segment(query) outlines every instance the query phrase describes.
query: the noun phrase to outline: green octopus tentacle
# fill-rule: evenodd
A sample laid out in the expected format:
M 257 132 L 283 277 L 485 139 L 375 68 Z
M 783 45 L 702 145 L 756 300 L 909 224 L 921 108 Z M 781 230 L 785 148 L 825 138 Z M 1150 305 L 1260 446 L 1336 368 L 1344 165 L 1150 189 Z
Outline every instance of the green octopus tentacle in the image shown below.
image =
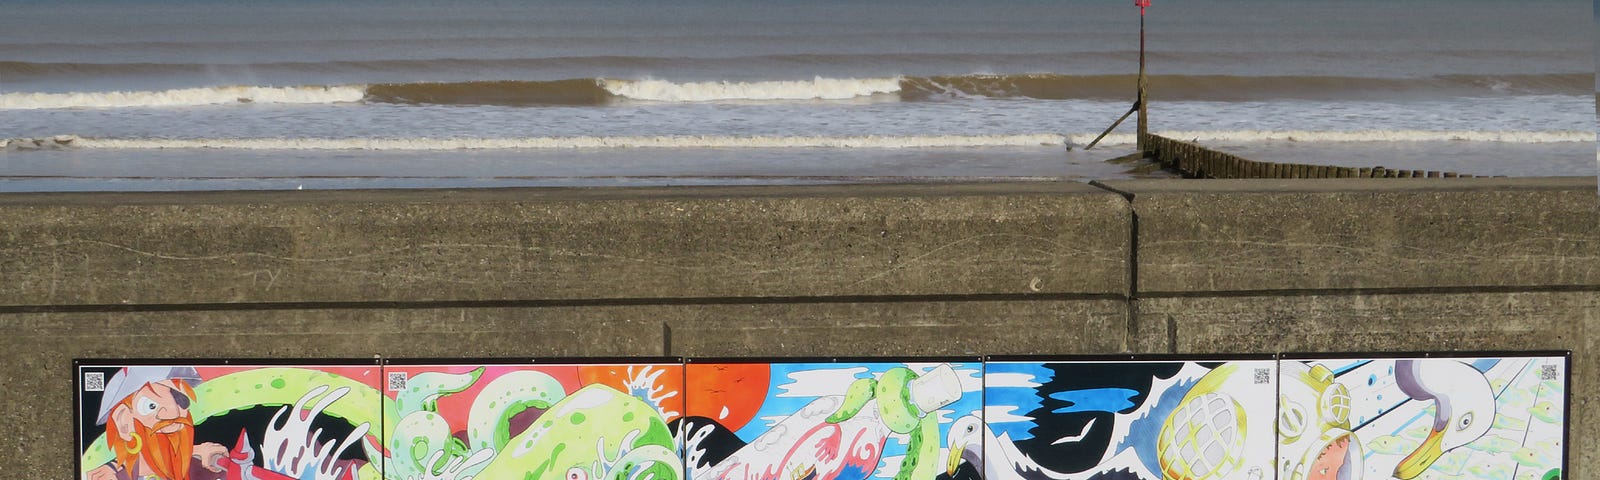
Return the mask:
M 463 391 L 475 384 L 485 370 L 483 366 L 463 374 L 450 374 L 439 372 L 425 372 L 410 377 L 406 382 L 406 388 L 396 395 L 396 411 L 403 416 L 418 411 L 437 411 L 437 401 L 442 396 Z
M 470 412 L 467 432 L 472 450 L 491 449 L 500 450 L 510 441 L 509 421 L 511 417 L 529 408 L 547 409 L 566 396 L 564 388 L 556 379 L 545 373 L 531 370 L 510 372 L 497 378 L 480 392 L 473 401 Z
M 921 419 L 916 429 L 912 431 L 908 445 L 907 454 L 904 458 L 897 474 L 894 480 L 925 479 L 935 478 L 938 474 L 935 460 L 939 458 L 939 426 L 937 416 L 933 415 L 927 415 Z
M 884 424 L 895 433 L 906 434 L 917 428 L 923 413 L 911 402 L 909 382 L 918 377 L 910 368 L 896 367 L 885 372 L 877 384 L 875 394 Z
M 634 449 L 617 461 L 605 475 L 611 480 L 680 480 L 680 468 L 682 460 L 670 449 L 659 445 L 644 445 Z
M 840 423 L 854 417 L 872 398 L 877 384 L 875 380 L 868 378 L 855 380 L 849 387 L 846 393 L 843 404 L 838 410 L 825 420 L 830 423 Z
M 424 411 L 418 411 L 411 413 L 401 420 L 389 440 L 390 461 L 386 466 L 390 478 L 420 478 L 425 470 L 435 473 L 441 465 L 422 465 L 433 452 L 442 450 L 448 453 L 439 461 L 446 461 L 449 457 L 448 443 L 453 441 L 448 423 L 436 413 Z

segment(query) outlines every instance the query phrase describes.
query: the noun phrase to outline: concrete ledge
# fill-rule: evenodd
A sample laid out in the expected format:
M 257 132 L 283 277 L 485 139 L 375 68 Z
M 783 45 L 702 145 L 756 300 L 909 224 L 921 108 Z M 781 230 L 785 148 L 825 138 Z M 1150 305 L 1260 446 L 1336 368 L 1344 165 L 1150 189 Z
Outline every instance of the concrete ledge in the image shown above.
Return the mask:
M 1593 176 L 1572 178 L 1249 180 L 1160 180 L 1104 182 L 1109 187 L 1132 194 L 1138 221 L 1138 288 L 1141 293 L 1204 292 L 1341 289 L 1587 286 L 1600 285 L 1600 205 Z
M 487 191 L 378 192 L 253 192 L 236 194 L 0 194 L 0 271 L 14 272 L 0 298 L 0 305 L 165 305 L 207 303 L 457 301 L 877 295 L 1026 294 L 1036 293 L 1117 294 L 1127 291 L 1128 208 L 1119 196 L 1079 183 L 1024 183 L 672 189 L 514 189 Z
M 1600 292 L 1587 292 L 1268 296 L 1140 299 L 1135 306 L 1140 332 L 1131 342 L 1136 353 L 1201 353 L 1514 350 L 1573 350 L 1570 434 L 1570 470 L 1564 478 L 1589 478 L 1600 459 L 1600 415 L 1600 383 L 1594 380 L 1600 369 L 1596 335 L 1600 335 Z

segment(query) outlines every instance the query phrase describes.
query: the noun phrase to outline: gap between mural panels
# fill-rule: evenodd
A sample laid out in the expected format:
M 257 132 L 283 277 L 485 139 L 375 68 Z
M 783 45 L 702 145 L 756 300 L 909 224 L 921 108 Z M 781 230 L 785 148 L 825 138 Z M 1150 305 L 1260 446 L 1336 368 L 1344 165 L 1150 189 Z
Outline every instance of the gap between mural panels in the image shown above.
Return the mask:
M 243 480 L 809 480 L 1422 479 L 1557 479 L 1566 471 L 1570 352 L 1473 353 L 1469 354 L 1378 354 L 748 359 L 623 358 L 619 359 L 153 360 L 75 360 L 75 443 L 80 479 Z

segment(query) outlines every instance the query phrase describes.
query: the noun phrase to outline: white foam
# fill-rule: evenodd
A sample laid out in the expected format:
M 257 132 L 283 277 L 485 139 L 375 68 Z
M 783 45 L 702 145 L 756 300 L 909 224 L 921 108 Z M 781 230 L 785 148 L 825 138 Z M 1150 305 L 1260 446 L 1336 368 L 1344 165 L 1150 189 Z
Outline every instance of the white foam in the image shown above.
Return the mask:
M 184 139 L 110 139 L 88 138 L 76 139 L 70 143 L 79 148 L 122 149 L 230 149 L 253 150 L 378 150 L 411 151 L 535 149 L 678 148 L 855 148 L 874 149 L 1064 145 L 1065 138 L 1060 135 L 1032 135 L 928 136 L 863 136 L 841 137 L 809 136 L 651 136 L 583 137 L 479 138 L 352 138 L 348 139 L 310 138 Z
M 900 92 L 900 78 L 837 79 L 817 77 L 809 81 L 781 81 L 735 82 L 726 81 L 678 83 L 660 80 L 624 80 L 600 79 L 600 86 L 614 95 L 636 100 L 672 102 L 751 101 L 793 100 L 844 100 Z
M 366 96 L 365 86 L 350 85 L 346 86 L 308 86 L 286 87 L 232 86 L 180 89 L 157 91 L 84 92 L 64 93 L 14 93 L 0 94 L 0 110 L 95 108 L 171 107 L 248 103 L 318 104 L 359 102 Z

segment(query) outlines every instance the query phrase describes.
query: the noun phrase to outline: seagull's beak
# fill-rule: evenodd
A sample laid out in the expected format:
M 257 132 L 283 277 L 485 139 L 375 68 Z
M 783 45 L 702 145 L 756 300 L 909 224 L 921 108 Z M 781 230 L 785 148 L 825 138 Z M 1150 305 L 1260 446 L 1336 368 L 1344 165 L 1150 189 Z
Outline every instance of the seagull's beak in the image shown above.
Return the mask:
M 1441 443 L 1444 431 L 1435 430 L 1430 432 L 1418 448 L 1399 463 L 1394 473 L 1396 478 L 1406 480 L 1418 477 L 1442 456 Z
M 947 459 L 947 473 L 953 478 L 961 462 L 964 451 L 964 447 L 960 446 L 952 446 L 949 450 L 949 455 Z

